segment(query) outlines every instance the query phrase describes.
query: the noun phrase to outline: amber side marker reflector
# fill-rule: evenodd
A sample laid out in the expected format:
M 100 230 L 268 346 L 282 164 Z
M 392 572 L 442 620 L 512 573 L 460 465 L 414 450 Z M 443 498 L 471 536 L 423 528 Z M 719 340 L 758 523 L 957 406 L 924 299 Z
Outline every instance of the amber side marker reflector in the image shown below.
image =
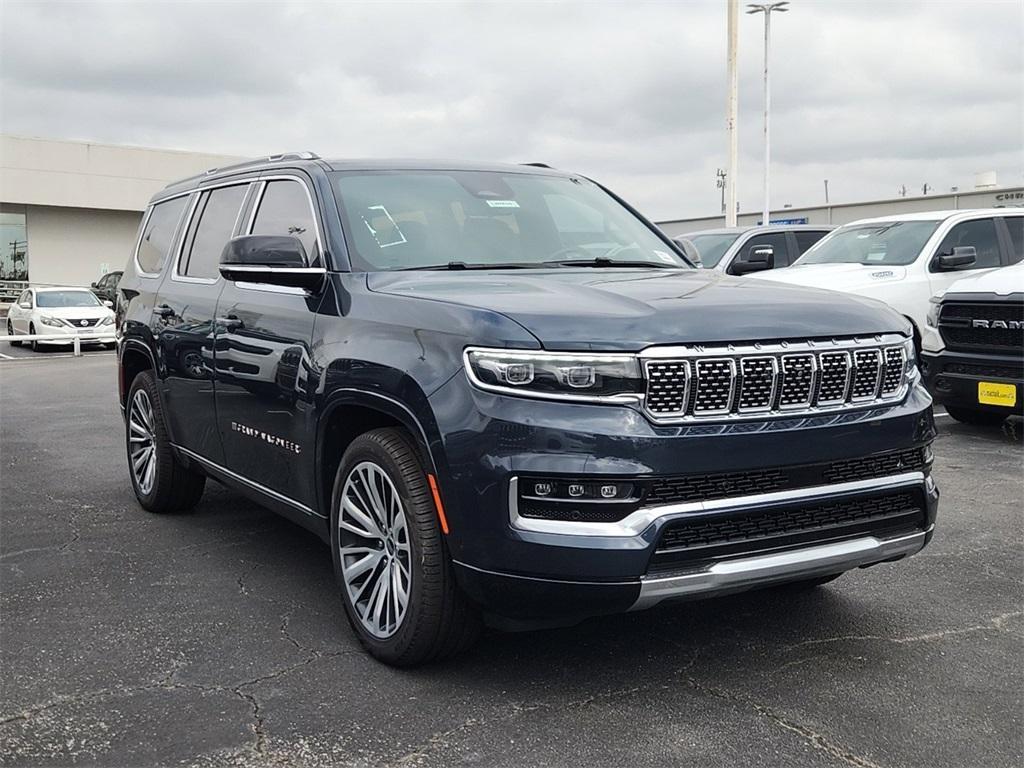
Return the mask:
M 437 485 L 434 475 L 428 473 L 427 476 L 430 487 L 443 533 L 446 535 L 449 533 L 449 528 Z

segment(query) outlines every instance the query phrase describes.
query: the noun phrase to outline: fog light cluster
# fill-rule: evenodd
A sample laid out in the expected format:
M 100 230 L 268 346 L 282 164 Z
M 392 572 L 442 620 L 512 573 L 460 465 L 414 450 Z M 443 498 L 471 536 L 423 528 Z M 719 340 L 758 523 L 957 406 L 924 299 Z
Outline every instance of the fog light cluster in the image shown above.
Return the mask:
M 630 482 L 608 481 L 599 482 L 576 480 L 537 480 L 525 478 L 520 483 L 520 491 L 523 497 L 528 498 L 542 499 L 546 501 L 572 501 L 576 502 L 595 501 L 628 501 L 633 499 L 634 484 Z

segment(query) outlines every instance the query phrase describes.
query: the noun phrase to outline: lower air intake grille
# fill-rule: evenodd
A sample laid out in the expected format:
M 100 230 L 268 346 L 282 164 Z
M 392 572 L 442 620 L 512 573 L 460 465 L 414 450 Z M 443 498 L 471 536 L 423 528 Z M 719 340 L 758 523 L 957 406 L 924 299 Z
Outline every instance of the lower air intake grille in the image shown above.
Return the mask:
M 781 508 L 761 509 L 735 514 L 710 514 L 670 523 L 662 533 L 656 558 L 659 563 L 714 559 L 736 554 L 773 548 L 800 545 L 898 528 L 921 528 L 924 524 L 924 507 L 920 490 L 902 490 L 879 495 L 835 500 Z

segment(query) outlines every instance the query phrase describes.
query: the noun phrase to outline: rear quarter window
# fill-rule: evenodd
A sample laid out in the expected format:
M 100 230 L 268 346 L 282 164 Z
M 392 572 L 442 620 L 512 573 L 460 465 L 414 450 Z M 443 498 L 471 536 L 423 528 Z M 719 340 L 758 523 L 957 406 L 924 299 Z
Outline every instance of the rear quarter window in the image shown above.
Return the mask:
M 187 195 L 157 204 L 153 207 L 140 239 L 136 260 L 138 268 L 144 273 L 158 274 L 165 263 L 179 222 L 187 200 Z

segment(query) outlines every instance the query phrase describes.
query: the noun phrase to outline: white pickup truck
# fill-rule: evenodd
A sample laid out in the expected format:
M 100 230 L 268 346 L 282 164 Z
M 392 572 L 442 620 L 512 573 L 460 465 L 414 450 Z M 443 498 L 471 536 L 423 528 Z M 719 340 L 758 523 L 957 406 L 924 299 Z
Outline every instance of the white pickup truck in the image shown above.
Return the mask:
M 976 210 L 924 212 L 857 221 L 838 227 L 815 244 L 790 267 L 751 274 L 747 279 L 759 279 L 837 290 L 883 301 L 913 321 L 918 348 L 942 348 L 937 335 L 926 323 L 931 297 L 944 291 L 971 270 L 989 270 L 1021 261 L 1024 257 L 1024 209 L 1002 208 Z

